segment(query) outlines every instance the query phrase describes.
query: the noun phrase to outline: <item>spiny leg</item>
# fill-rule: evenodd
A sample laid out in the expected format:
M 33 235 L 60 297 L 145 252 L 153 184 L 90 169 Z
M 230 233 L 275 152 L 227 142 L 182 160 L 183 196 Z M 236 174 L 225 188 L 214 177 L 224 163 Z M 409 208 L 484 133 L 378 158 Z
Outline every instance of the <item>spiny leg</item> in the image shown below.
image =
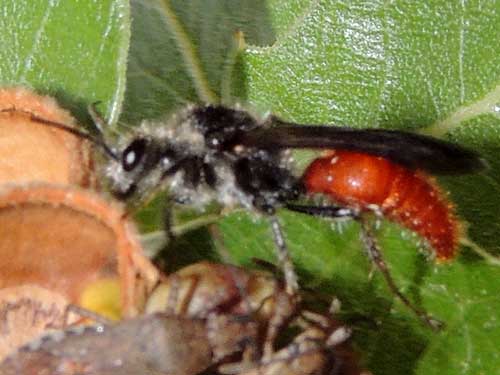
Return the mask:
M 286 287 L 286 291 L 290 296 L 294 296 L 298 295 L 298 281 L 288 248 L 287 248 L 283 233 L 278 218 L 275 216 L 270 216 L 269 218 L 274 239 L 278 253 L 278 260 L 283 270 L 284 274 Z
M 390 272 L 379 248 L 374 235 L 370 224 L 367 219 L 360 216 L 357 219 L 361 226 L 361 237 L 370 260 L 372 261 L 382 274 L 389 288 L 392 292 L 395 295 L 422 320 L 422 321 L 433 329 L 438 330 L 442 328 L 443 322 L 429 316 L 425 311 L 418 308 L 400 291 L 393 278 Z
M 304 205 L 300 205 L 290 203 L 286 204 L 286 208 L 293 211 L 310 215 L 315 216 L 325 217 L 332 218 L 350 218 L 354 219 L 358 217 L 360 213 L 356 210 L 342 206 L 331 205 L 333 206 L 324 206 Z M 336 298 L 335 300 L 340 304 Z
M 286 306 L 285 301 L 276 301 L 277 309 L 275 316 L 271 320 L 269 324 L 264 346 L 264 357 L 267 358 L 272 354 L 274 342 L 280 330 L 290 317 L 290 311 L 295 311 L 296 307 L 299 302 L 298 287 L 298 283 L 297 278 L 292 261 L 289 254 L 281 227 L 277 217 L 271 215 L 270 219 L 278 254 L 279 261 L 283 269 L 285 280 L 287 295 L 292 298 L 287 300 L 289 306 Z M 289 204 L 286 207 L 294 211 L 315 215 L 338 216 L 352 216 L 352 211 L 344 208 L 335 206 L 329 207 L 305 206 Z
M 293 211 L 299 212 L 316 216 L 335 218 L 348 217 L 355 219 L 361 224 L 361 238 L 365 246 L 368 256 L 374 265 L 379 269 L 391 291 L 427 325 L 433 329 L 438 330 L 442 328 L 443 322 L 433 318 L 424 311 L 413 305 L 408 299 L 399 289 L 394 281 L 386 264 L 377 243 L 370 224 L 357 210 L 340 206 L 323 206 L 301 205 L 287 204 L 287 208 Z
M 277 294 L 275 304 L 275 313 L 269 322 L 264 340 L 264 348 L 263 353 L 265 358 L 271 357 L 274 351 L 274 343 L 279 332 L 295 312 L 296 308 L 300 301 L 300 297 L 298 293 L 298 279 L 287 247 L 282 229 L 277 216 L 269 216 L 270 223 L 277 251 L 278 259 L 280 265 L 283 271 L 285 282 L 285 289 L 286 295 Z

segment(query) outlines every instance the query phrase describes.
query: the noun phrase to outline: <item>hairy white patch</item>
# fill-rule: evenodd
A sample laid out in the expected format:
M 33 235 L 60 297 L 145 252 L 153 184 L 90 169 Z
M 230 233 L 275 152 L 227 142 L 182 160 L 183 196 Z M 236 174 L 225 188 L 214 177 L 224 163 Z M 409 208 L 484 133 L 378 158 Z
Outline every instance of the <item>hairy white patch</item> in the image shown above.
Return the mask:
M 242 157 L 251 155 L 255 152 L 262 152 L 264 159 L 269 157 L 267 151 L 251 149 L 236 145 L 234 150 L 229 151 L 225 154 L 214 150 L 211 145 L 207 146 L 205 137 L 199 129 L 193 112 L 197 107 L 193 105 L 189 105 L 168 118 L 156 120 L 143 121 L 140 128 L 135 132 L 120 139 L 118 149 L 123 151 L 134 139 L 143 138 L 151 140 L 158 145 L 170 146 L 177 154 L 188 157 L 199 158 L 213 169 L 216 181 L 216 187 L 208 186 L 202 178 L 199 184 L 193 186 L 185 174 L 186 169 L 181 168 L 176 172 L 166 174 L 165 171 L 173 168 L 180 159 L 171 160 L 167 157 L 162 158 L 154 168 L 149 168 L 146 173 L 140 173 L 140 168 L 129 172 L 124 170 L 122 166 L 122 161 L 110 160 L 105 172 L 110 181 L 110 187 L 112 191 L 126 193 L 133 184 L 135 188 L 134 197 L 140 201 L 148 197 L 153 192 L 164 188 L 175 201 L 190 205 L 196 209 L 202 209 L 211 202 L 216 202 L 226 207 L 235 207 L 240 206 L 250 210 L 254 208 L 253 196 L 242 190 L 235 180 L 234 162 L 235 154 Z M 284 151 L 274 161 L 276 166 L 288 170 L 292 170 L 294 162 L 291 152 Z M 271 204 L 279 199 L 279 191 L 274 194 L 270 191 L 267 198 Z M 267 119 L 253 116 L 257 124 L 266 125 Z M 124 160 L 130 164 L 133 160 Z M 215 137 L 212 142 L 219 142 Z M 126 155 L 131 158 L 135 155 Z

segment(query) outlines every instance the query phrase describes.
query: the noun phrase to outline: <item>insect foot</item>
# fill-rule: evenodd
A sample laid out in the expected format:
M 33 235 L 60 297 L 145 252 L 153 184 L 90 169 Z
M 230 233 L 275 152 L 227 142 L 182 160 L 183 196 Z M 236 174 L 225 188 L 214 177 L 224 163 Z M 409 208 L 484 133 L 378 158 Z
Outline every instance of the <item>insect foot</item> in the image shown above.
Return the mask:
M 224 374 L 253 375 L 276 375 L 280 374 L 295 375 L 330 374 L 355 375 L 370 374 L 361 370 L 357 364 L 355 356 L 346 343 L 351 330 L 328 317 L 306 311 L 303 311 L 295 323 L 302 327 L 302 332 L 293 339 L 285 346 L 275 352 L 262 356 L 256 360 L 250 360 L 244 356 L 242 362 L 220 366 L 220 372 Z

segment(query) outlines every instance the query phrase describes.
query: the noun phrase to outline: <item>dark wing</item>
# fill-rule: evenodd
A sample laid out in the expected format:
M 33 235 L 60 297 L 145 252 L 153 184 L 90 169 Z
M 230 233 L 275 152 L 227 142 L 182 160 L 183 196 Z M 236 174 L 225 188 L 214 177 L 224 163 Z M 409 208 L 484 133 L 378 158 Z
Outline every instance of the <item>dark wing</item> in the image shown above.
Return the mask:
M 266 128 L 259 128 L 246 132 L 238 139 L 238 143 L 244 146 L 268 149 L 302 148 L 323 149 L 338 149 L 361 152 L 386 158 L 411 169 L 422 169 L 435 174 L 463 174 L 476 172 L 485 168 L 486 164 L 476 152 L 446 141 L 423 135 L 401 131 L 377 129 L 356 129 L 343 127 L 296 125 L 288 125 Z

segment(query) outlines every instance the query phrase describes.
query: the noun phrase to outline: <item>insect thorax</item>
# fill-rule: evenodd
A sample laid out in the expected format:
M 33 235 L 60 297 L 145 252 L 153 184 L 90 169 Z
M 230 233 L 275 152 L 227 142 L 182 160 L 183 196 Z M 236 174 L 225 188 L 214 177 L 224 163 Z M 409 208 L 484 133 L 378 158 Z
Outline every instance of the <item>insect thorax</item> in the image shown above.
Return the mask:
M 179 112 L 166 121 L 145 122 L 139 131 L 126 139 L 121 140 L 121 161 L 111 160 L 107 168 L 107 174 L 111 182 L 111 189 L 123 198 L 135 197 L 140 200 L 157 190 L 166 189 L 174 201 L 201 208 L 210 202 L 215 201 L 226 207 L 239 206 L 270 212 L 287 200 L 293 199 L 299 194 L 298 179 L 291 171 L 291 158 L 287 152 L 243 147 L 238 142 L 247 132 L 262 125 L 264 121 L 259 121 L 245 111 L 218 106 L 190 106 Z M 138 152 L 145 154 L 140 159 Z

